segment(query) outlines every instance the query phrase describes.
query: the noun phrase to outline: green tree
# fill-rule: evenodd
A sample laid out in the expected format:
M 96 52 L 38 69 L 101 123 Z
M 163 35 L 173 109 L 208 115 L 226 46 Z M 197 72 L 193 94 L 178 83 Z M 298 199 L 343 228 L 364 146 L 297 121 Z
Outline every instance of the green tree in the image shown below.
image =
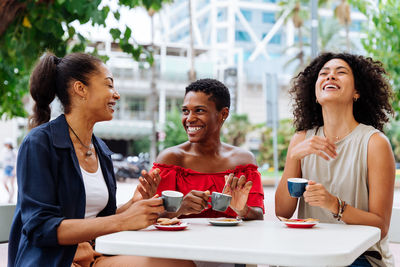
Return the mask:
M 385 133 L 390 141 L 394 155 L 396 162 L 399 162 L 400 164 L 400 125 L 399 121 L 392 120 L 389 124 L 386 125 L 385 129 Z
M 307 59 L 305 59 L 304 47 L 307 45 L 304 42 L 304 32 L 309 30 L 305 24 L 305 23 L 310 17 L 310 13 L 309 8 L 310 4 L 310 0 L 283 0 L 279 2 L 280 10 L 277 14 L 279 18 L 286 10 L 290 10 L 289 14 L 285 19 L 285 23 L 288 23 L 289 20 L 291 20 L 296 31 L 298 41 L 295 46 L 298 48 L 298 52 L 296 54 L 293 59 L 289 60 L 288 65 L 293 61 L 298 61 L 298 69 L 303 69 L 307 63 Z M 330 0 L 319 0 L 318 5 L 319 7 L 327 5 Z
M 69 52 L 84 51 L 88 41 L 77 31 L 74 22 L 78 21 L 80 25 L 90 22 L 93 25 L 106 26 L 105 21 L 111 10 L 108 5 L 101 5 L 101 0 L 1 0 L 0 5 L 0 116 L 4 115 L 9 118 L 26 115 L 23 105 L 23 98 L 28 90 L 29 75 L 35 62 L 44 51 L 49 50 L 61 57 Z M 119 28 L 111 28 L 110 33 L 114 41 L 118 43 L 121 49 L 137 60 L 144 54 L 151 65 L 154 59 L 150 53 L 131 38 L 132 30 L 127 25 L 122 33 Z M 164 2 L 168 2 L 172 0 L 118 0 L 118 7 L 132 8 L 143 5 L 147 9 L 159 10 Z M 116 10 L 113 15 L 118 21 L 121 15 Z
M 367 18 L 369 23 L 366 26 L 364 30 L 367 36 L 362 42 L 365 49 L 369 54 L 373 58 L 382 62 L 390 75 L 395 93 L 395 98 L 393 102 L 393 106 L 396 111 L 396 116 L 397 122 L 400 118 L 400 30 L 400 1 L 396 0 L 376 1 L 351 0 L 351 4 L 357 7 Z
M 278 164 L 279 170 L 283 170 L 285 164 L 288 147 L 290 142 L 291 138 L 295 132 L 290 119 L 285 119 L 280 121 L 278 129 L 278 141 L 277 139 L 278 147 Z M 259 166 L 261 166 L 267 162 L 270 166 L 274 166 L 273 157 L 273 135 L 272 128 L 266 127 L 264 126 L 262 130 L 261 137 L 261 142 L 257 159 Z
M 144 137 L 140 137 L 132 141 L 129 142 L 131 142 L 129 148 L 131 149 L 128 151 L 128 155 L 138 155 L 141 153 L 148 153 L 150 149 L 150 140 L 148 136 Z
M 279 3 L 281 10 L 278 14 L 278 18 L 282 15 L 285 10 L 291 10 L 285 21 L 286 24 L 290 18 L 295 28 L 298 40 L 297 46 L 298 48 L 298 53 L 295 55 L 294 60 L 298 60 L 300 68 L 303 68 L 305 64 L 304 59 L 303 43 L 304 21 L 308 19 L 309 12 L 303 6 L 308 3 L 308 0 L 284 0 Z
M 350 48 L 355 47 L 354 43 L 350 40 L 344 39 L 340 36 L 341 27 L 337 19 L 332 17 L 333 18 L 327 18 L 319 19 L 319 25 L 325 25 L 322 27 L 318 27 L 318 47 L 320 52 L 325 52 L 329 51 L 334 52 L 338 52 L 346 50 L 348 45 Z M 301 71 L 305 66 L 302 66 L 299 60 L 298 55 L 294 55 L 294 57 L 290 58 L 286 61 L 284 66 L 285 68 L 292 64 L 296 66 L 295 69 L 295 74 Z M 307 55 L 303 60 L 306 65 L 311 62 L 311 56 Z M 312 45 L 308 42 L 306 42 L 301 45 L 308 48 Z M 308 36 L 310 35 L 309 29 L 305 29 L 305 35 Z M 295 47 L 299 47 L 298 44 L 294 44 Z M 287 49 L 292 47 L 288 47 Z
M 252 130 L 252 127 L 248 119 L 248 118 L 247 114 L 239 114 L 233 113 L 235 114 L 231 114 L 229 118 L 225 123 L 222 130 L 222 140 L 225 142 L 230 144 L 234 146 L 239 146 L 243 144 L 246 140 L 246 134 Z
M 177 108 L 173 108 L 173 110 L 167 113 L 165 127 L 165 131 L 166 135 L 164 140 L 163 143 L 164 148 L 166 148 L 180 144 L 187 141 L 188 140 L 187 135 L 182 125 L 181 118 L 181 114 L 178 110 Z

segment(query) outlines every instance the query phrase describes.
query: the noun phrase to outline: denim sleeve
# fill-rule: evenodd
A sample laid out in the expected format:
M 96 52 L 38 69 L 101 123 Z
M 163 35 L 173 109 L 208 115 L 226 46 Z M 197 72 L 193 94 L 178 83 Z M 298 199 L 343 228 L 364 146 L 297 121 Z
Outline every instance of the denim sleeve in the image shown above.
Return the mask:
M 26 236 L 35 246 L 42 247 L 47 247 L 58 246 L 57 229 L 63 219 L 66 219 L 62 215 L 61 208 L 57 199 L 57 156 L 48 137 L 45 133 L 35 132 L 36 135 L 29 135 L 22 144 L 18 155 L 17 172 L 19 191 L 19 200 L 21 204 L 22 234 Z

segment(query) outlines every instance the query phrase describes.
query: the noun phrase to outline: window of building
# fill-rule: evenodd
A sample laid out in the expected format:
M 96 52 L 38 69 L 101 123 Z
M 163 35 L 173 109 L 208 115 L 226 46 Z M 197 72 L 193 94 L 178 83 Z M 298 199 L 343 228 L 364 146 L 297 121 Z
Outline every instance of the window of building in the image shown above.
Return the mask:
M 248 61 L 253 51 L 254 50 L 248 51 L 250 50 L 246 50 L 243 52 L 242 59 L 244 62 Z M 237 54 L 235 54 L 234 57 L 234 62 L 237 63 L 238 63 L 239 59 L 239 55 Z
M 210 3 L 210 0 L 201 0 L 197 3 L 197 7 L 200 8 L 201 8 Z
M 275 53 L 269 53 L 270 58 L 273 59 L 278 59 L 282 57 L 283 56 L 282 53 L 277 52 Z
M 221 22 L 222 21 L 226 21 L 227 19 L 227 9 L 225 8 L 218 8 L 217 11 L 217 21 Z
M 121 52 L 122 51 L 118 43 L 112 42 L 111 45 L 111 51 L 116 51 Z
M 276 34 L 271 38 L 270 43 L 273 44 L 281 44 L 281 35 L 282 34 L 278 33 Z
M 303 36 L 302 40 L 303 38 L 303 43 L 309 43 L 309 38 L 307 36 Z M 297 34 L 296 34 L 294 38 L 294 42 L 297 43 L 299 42 L 299 38 Z
M 133 75 L 133 70 L 130 68 L 124 68 L 114 67 L 110 70 L 112 70 L 113 75 L 115 78 L 126 79 L 132 79 Z
M 166 112 L 170 112 L 174 109 L 177 109 L 179 113 L 180 112 L 182 107 L 183 101 L 183 99 L 181 98 L 166 98 Z
M 128 114 L 128 118 L 133 119 L 141 120 L 145 120 L 146 118 L 146 99 L 143 97 L 141 97 L 127 96 L 125 101 L 126 101 L 127 112 Z
M 271 12 L 263 12 L 262 15 L 262 22 L 265 23 L 270 23 L 272 24 L 276 22 L 275 15 L 275 13 Z
M 248 10 L 240 9 L 242 10 L 240 10 L 245 19 L 249 22 L 252 20 L 252 12 Z
M 227 29 L 217 29 L 217 42 L 220 43 L 227 42 Z
M 361 32 L 362 26 L 362 21 L 358 20 L 353 20 L 351 23 L 350 27 L 350 31 L 359 32 Z
M 271 39 L 269 42 L 269 44 L 281 44 L 281 33 L 276 33 Z M 262 39 L 264 39 L 264 38 L 267 34 L 268 33 L 263 33 L 262 35 Z
M 252 53 L 252 51 L 245 50 L 247 51 L 244 51 L 243 55 L 243 59 L 244 61 L 248 61 L 248 60 L 250 57 Z
M 238 41 L 242 41 L 247 42 L 251 41 L 251 37 L 250 36 L 247 32 L 243 31 L 236 31 L 235 34 L 235 40 Z

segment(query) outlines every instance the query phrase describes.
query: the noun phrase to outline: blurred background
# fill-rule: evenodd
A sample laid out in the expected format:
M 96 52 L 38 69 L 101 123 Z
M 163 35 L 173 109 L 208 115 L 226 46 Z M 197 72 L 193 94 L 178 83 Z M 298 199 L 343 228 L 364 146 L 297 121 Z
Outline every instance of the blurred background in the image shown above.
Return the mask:
M 231 92 L 232 102 L 231 114 L 223 129 L 223 140 L 228 143 L 246 148 L 255 154 L 265 184 L 275 184 L 283 170 L 287 149 L 293 130 L 291 122 L 291 104 L 288 92 L 291 79 L 321 51 L 344 51 L 370 56 L 384 63 L 395 91 L 393 102 L 397 115 L 387 126 L 386 133 L 390 139 L 397 162 L 400 162 L 399 90 L 400 86 L 400 4 L 394 0 L 280 0 L 144 0 L 140 1 L 118 0 L 109 1 L 73 0 L 50 0 L 30 1 L 2 0 L 0 8 L 0 144 L 10 137 L 17 148 L 27 132 L 27 118 L 33 105 L 28 93 L 29 75 L 35 62 L 46 49 L 61 57 L 69 52 L 86 51 L 102 57 L 113 73 L 116 88 L 121 95 L 113 121 L 97 123 L 93 132 L 105 141 L 114 153 L 115 171 L 120 181 L 138 177 L 140 170 L 150 168 L 159 151 L 187 140 L 180 118 L 180 111 L 185 88 L 192 81 L 203 78 L 215 78 L 225 83 Z M 58 102 L 54 101 L 52 105 L 52 117 L 58 116 L 62 111 Z M 397 185 L 400 180 L 400 171 L 397 171 Z

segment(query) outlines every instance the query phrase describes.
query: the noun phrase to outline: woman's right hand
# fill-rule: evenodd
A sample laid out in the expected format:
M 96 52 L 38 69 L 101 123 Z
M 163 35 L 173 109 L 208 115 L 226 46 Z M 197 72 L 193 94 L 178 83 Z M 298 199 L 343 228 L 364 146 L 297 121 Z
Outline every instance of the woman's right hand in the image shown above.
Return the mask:
M 329 160 L 329 157 L 334 158 L 337 156 L 336 149 L 336 145 L 330 141 L 326 137 L 314 136 L 313 137 L 306 139 L 294 146 L 291 150 L 290 157 L 293 159 L 300 160 L 306 156 L 311 154 L 315 154 L 325 159 L 325 160 Z
M 185 196 L 184 196 L 180 209 L 178 210 L 178 214 L 181 215 L 197 214 L 203 211 L 208 205 L 208 200 L 210 196 L 210 192 L 208 190 L 206 191 L 202 191 L 192 190 Z
M 127 209 L 119 215 L 122 216 L 122 230 L 137 230 L 145 228 L 152 224 L 156 223 L 157 219 L 161 213 L 165 211 L 164 208 L 162 199 L 156 195 L 152 199 L 141 200 L 134 203 Z

